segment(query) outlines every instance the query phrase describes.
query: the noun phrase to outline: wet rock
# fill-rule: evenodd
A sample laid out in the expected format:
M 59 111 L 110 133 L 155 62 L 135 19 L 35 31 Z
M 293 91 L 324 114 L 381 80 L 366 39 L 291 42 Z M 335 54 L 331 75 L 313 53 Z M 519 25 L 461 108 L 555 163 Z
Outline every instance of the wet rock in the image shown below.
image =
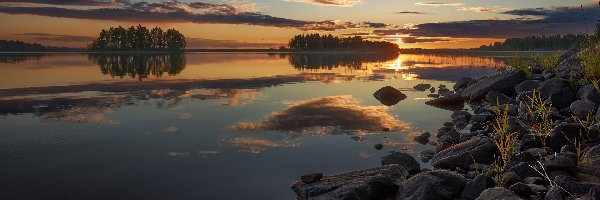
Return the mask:
M 523 183 L 515 183 L 509 187 L 510 190 L 514 192 L 518 195 L 523 196 L 528 196 L 533 193 L 532 188 L 527 185 Z
M 402 167 L 398 165 L 387 165 L 385 166 L 357 171 L 331 176 L 324 176 L 319 181 L 307 184 L 301 181 L 294 182 L 291 187 L 300 200 L 352 199 L 384 199 L 392 197 L 397 191 L 398 186 L 394 183 L 399 180 L 403 180 L 408 176 L 408 172 Z
M 435 93 L 436 91 L 435 87 L 431 87 L 430 89 L 430 93 Z
M 301 176 L 301 181 L 306 184 L 312 183 L 321 180 L 323 178 L 323 174 L 321 173 L 310 173 L 312 174 L 308 174 Z
M 462 77 L 457 81 L 453 87 L 454 90 L 462 88 L 463 89 L 464 89 L 473 84 L 477 81 L 476 80 L 470 77 Z
M 457 198 L 461 193 L 467 181 L 463 176 L 452 171 L 440 170 L 435 170 L 426 172 L 420 173 L 399 184 L 399 188 L 397 194 L 396 199 L 412 199 L 427 200 L 450 199 Z
M 425 132 L 419 135 L 414 138 L 412 138 L 414 139 L 412 140 L 416 142 L 424 145 L 429 143 L 429 138 L 431 135 L 429 132 Z
M 351 139 L 355 141 L 362 141 L 362 137 L 358 136 L 352 136 Z
M 502 179 L 506 184 L 507 185 L 512 185 L 518 182 L 521 182 L 521 177 L 517 174 L 514 172 L 511 171 L 507 172 L 502 175 Z
M 410 155 L 405 153 L 399 152 L 394 152 L 390 154 L 381 158 L 381 163 L 383 166 L 387 165 L 396 164 L 401 166 L 405 168 L 410 174 L 414 174 L 420 172 L 420 165 L 417 160 Z
M 431 86 L 430 84 L 418 84 L 416 85 L 412 88 L 418 91 L 424 91 L 432 87 Z
M 523 92 L 537 90 L 540 86 L 541 82 L 537 80 L 526 80 L 520 83 L 515 86 L 515 91 L 518 95 L 519 94 Z
M 571 141 L 582 141 L 582 135 L 587 132 L 587 129 L 578 123 L 563 123 L 565 124 L 560 124 L 555 127 L 552 131 L 548 139 L 547 144 L 553 151 L 558 152 L 562 147 L 566 145 L 571 144 Z
M 577 98 L 581 99 L 582 100 L 588 100 L 593 102 L 598 105 L 599 103 L 600 105 L 600 94 L 596 88 L 591 84 L 581 86 L 577 93 Z
M 573 102 L 577 100 L 575 92 L 570 89 L 571 88 L 566 87 L 564 88 L 554 92 L 550 97 L 550 101 L 552 104 L 552 106 L 558 108 L 556 109 L 561 109 L 569 107 Z
M 429 94 L 426 96 L 433 98 L 438 98 L 441 96 L 438 94 Z
M 460 110 L 464 108 L 464 99 L 461 95 L 455 94 L 451 94 L 453 95 L 447 95 L 440 97 L 436 99 L 428 100 L 430 101 L 425 102 L 425 104 L 442 109 L 454 111 L 455 110 Z
M 426 150 L 419 152 L 419 156 L 421 160 L 422 161 L 426 163 L 427 162 L 432 159 L 435 153 L 433 150 Z
M 383 147 L 383 144 L 375 144 L 374 147 L 376 150 L 380 150 L 383 149 L 384 145 Z
M 508 104 L 512 102 L 511 98 L 507 96 L 504 94 L 494 91 L 489 91 L 485 97 L 485 100 L 491 105 L 499 105 Z
M 398 90 L 390 86 L 385 86 L 374 93 L 373 96 L 384 105 L 391 106 L 397 104 L 398 102 L 407 98 L 407 96 Z
M 441 151 L 436 154 L 435 155 L 431 162 L 433 166 L 437 168 L 450 169 L 454 169 L 459 166 L 467 166 L 475 162 L 477 163 L 490 164 L 493 159 L 493 155 L 497 150 L 495 145 L 492 139 L 485 137 L 476 137 L 464 142 L 456 144 Z
M 544 98 L 548 98 L 554 93 L 566 87 L 569 87 L 569 83 L 567 80 L 559 78 L 553 78 L 548 80 L 547 80 L 542 83 L 539 88 L 540 95 Z
M 586 120 L 587 120 L 587 117 L 594 114 L 597 108 L 595 103 L 591 101 L 587 100 L 577 100 L 570 105 L 569 108 L 571 112 L 581 119 Z
M 466 200 L 473 200 L 477 198 L 484 190 L 495 187 L 495 181 L 491 178 L 483 175 L 479 175 L 474 178 L 474 179 L 470 181 L 466 184 L 464 189 L 461 194 L 461 199 Z
M 468 87 L 462 92 L 462 96 L 472 102 L 480 99 L 485 97 L 486 94 L 491 91 L 498 91 L 504 93 L 509 93 L 514 91 L 514 86 L 520 83 L 526 79 L 525 73 L 519 70 L 512 70 L 514 71 L 509 71 L 485 78 L 482 79 L 472 85 Z
M 497 200 L 523 200 L 525 199 L 521 197 L 516 194 L 512 191 L 508 189 L 501 187 L 494 187 L 496 188 L 491 188 L 487 189 L 481 193 L 481 195 L 476 199 L 479 200 L 488 200 L 492 199 Z

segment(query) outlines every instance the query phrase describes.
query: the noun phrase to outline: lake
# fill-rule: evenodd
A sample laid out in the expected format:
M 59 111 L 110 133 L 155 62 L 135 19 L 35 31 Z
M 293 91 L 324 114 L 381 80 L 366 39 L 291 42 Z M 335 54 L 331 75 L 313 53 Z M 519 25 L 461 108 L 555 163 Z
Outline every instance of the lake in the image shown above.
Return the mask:
M 425 131 L 436 132 L 443 122 L 448 121 L 452 111 L 424 105 L 430 91 L 422 92 L 411 89 L 417 84 L 445 85 L 451 89 L 455 80 L 465 76 L 479 77 L 496 73 L 506 55 L 497 54 L 402 54 L 398 55 L 352 54 L 198 53 L 96 54 L 66 53 L 2 53 L 0 57 L 0 186 L 0 199 L 296 199 L 289 186 L 302 175 L 319 171 L 327 175 L 380 166 L 380 157 L 391 151 L 406 152 L 418 158 L 418 152 L 435 147 L 412 142 L 415 136 Z M 373 97 L 373 93 L 384 86 L 394 86 L 409 97 L 391 106 L 386 106 Z M 374 148 L 374 144 L 383 144 L 381 151 Z M 421 167 L 431 167 L 426 162 Z

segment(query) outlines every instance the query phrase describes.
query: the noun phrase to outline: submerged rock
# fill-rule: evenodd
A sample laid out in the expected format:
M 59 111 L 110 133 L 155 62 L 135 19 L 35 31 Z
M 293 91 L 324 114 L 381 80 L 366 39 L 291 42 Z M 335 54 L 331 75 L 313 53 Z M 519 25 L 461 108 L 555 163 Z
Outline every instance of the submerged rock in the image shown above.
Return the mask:
M 416 85 L 412 88 L 418 91 L 425 91 L 430 88 L 431 88 L 431 85 L 429 84 L 418 84 Z
M 480 99 L 484 97 L 488 92 L 493 91 L 497 91 L 505 93 L 509 93 L 514 91 L 514 86 L 520 83 L 526 79 L 525 73 L 519 70 L 512 70 L 514 71 L 509 71 L 485 78 L 480 80 L 467 88 L 462 92 L 462 96 L 472 102 Z
M 407 96 L 400 91 L 390 86 L 385 86 L 374 93 L 373 96 L 383 104 L 389 106 L 391 106 L 397 104 L 398 102 L 403 100 L 407 98 Z
M 396 199 L 403 200 L 413 199 L 426 200 L 453 199 L 459 197 L 464 188 L 467 180 L 461 175 L 451 171 L 441 170 L 433 170 L 435 171 L 422 172 L 399 184 L 399 188 L 397 194 Z
M 301 181 L 297 181 L 290 186 L 300 200 L 320 200 L 343 199 L 355 199 L 359 200 L 374 199 L 384 199 L 393 197 L 396 193 L 399 187 L 394 182 L 405 180 L 409 173 L 402 167 L 398 165 L 388 165 L 380 167 L 357 171 L 331 176 L 324 176 L 318 181 L 307 184 Z
M 450 169 L 454 169 L 459 166 L 468 166 L 474 162 L 479 163 L 488 164 L 493 161 L 493 155 L 497 150 L 493 140 L 489 138 L 485 137 L 474 137 L 474 138 L 458 144 L 452 146 L 437 153 L 431 161 L 432 165 L 437 168 Z
M 410 155 L 406 153 L 398 152 L 394 152 L 390 154 L 381 158 L 381 163 L 383 166 L 387 165 L 396 164 L 401 166 L 405 168 L 410 174 L 414 174 L 420 172 L 420 165 L 417 160 Z

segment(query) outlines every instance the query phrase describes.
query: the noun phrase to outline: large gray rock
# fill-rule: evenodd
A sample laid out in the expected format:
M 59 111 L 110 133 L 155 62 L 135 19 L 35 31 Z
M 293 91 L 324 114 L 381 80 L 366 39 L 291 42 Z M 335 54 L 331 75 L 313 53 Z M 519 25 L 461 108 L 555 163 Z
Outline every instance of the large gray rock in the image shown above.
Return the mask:
M 571 104 L 577 100 L 576 95 L 574 91 L 567 87 L 566 87 L 554 92 L 550 97 L 550 100 L 553 107 L 555 107 L 560 110 L 561 109 L 569 107 Z
M 451 199 L 459 197 L 467 182 L 465 178 L 461 175 L 451 171 L 441 170 L 436 170 L 434 171 L 429 171 L 418 174 L 399 184 L 399 188 L 397 194 L 396 199 L 403 200 L 414 199 L 427 200 Z
M 523 200 L 525 199 L 521 197 L 516 194 L 512 191 L 508 189 L 501 187 L 494 187 L 496 188 L 491 188 L 487 189 L 481 193 L 481 195 L 476 199 L 479 200 L 489 200 L 493 199 L 496 200 Z
M 385 166 L 386 165 L 396 164 L 401 166 L 405 168 L 410 174 L 414 174 L 420 172 L 420 165 L 417 160 L 410 155 L 405 153 L 399 152 L 394 152 L 381 158 L 381 164 Z
M 577 93 L 577 98 L 581 99 L 582 100 L 588 100 L 592 101 L 597 104 L 600 104 L 600 94 L 596 88 L 591 84 L 581 86 Z
M 398 187 L 395 182 L 405 180 L 409 173 L 402 167 L 398 165 L 387 165 L 385 166 L 357 171 L 331 176 L 324 176 L 319 180 L 308 184 L 301 181 L 298 181 L 292 184 L 291 187 L 298 197 L 298 199 L 305 200 L 323 200 L 346 199 L 366 200 L 371 199 L 381 199 L 392 198 L 396 193 Z
M 597 108 L 595 103 L 589 100 L 577 100 L 570 105 L 569 108 L 573 114 L 574 114 L 581 119 L 586 120 L 588 116 L 592 115 L 592 117 L 595 113 Z
M 483 175 L 479 175 L 467 183 L 462 193 L 461 194 L 461 199 L 466 200 L 473 200 L 477 198 L 483 191 L 489 188 L 495 187 L 495 181 L 491 178 Z
M 544 98 L 549 98 L 553 93 L 562 89 L 562 88 L 569 87 L 569 83 L 567 80 L 559 78 L 554 78 L 547 80 L 542 83 L 539 88 L 540 95 Z
M 553 156 L 555 155 L 548 157 L 545 162 L 544 165 L 547 171 L 561 170 L 566 171 L 570 171 L 572 172 L 576 170 L 576 168 L 577 164 L 572 160 L 564 156 Z
M 450 169 L 454 169 L 460 166 L 468 166 L 474 162 L 478 163 L 489 164 L 493 161 L 493 155 L 497 150 L 493 140 L 489 138 L 485 137 L 473 137 L 475 138 L 457 144 L 447 148 L 435 154 L 431 162 L 432 165 L 437 168 Z
M 520 83 L 515 86 L 515 92 L 518 94 L 526 91 L 530 91 L 537 90 L 540 86 L 541 82 L 537 80 L 526 80 Z
M 554 152 L 559 152 L 562 147 L 566 145 L 572 145 L 571 141 L 582 141 L 582 136 L 587 132 L 587 128 L 583 127 L 578 123 L 568 123 L 564 124 L 560 124 L 553 129 L 550 134 L 548 138 L 547 144 Z
M 485 98 L 487 102 L 494 106 L 499 105 L 508 104 L 512 102 L 511 98 L 506 95 L 496 91 L 491 91 L 486 94 Z
M 382 88 L 381 88 L 374 93 L 373 96 L 383 104 L 389 106 L 391 106 L 397 104 L 398 102 L 407 98 L 407 96 L 400 91 L 390 86 L 386 86 Z
M 476 81 L 476 80 L 470 77 L 462 77 L 457 81 L 453 87 L 454 90 L 467 88 L 469 86 L 475 83 Z
M 502 73 L 482 79 L 472 85 L 468 87 L 462 92 L 462 96 L 470 101 L 475 101 L 485 97 L 486 94 L 491 91 L 497 91 L 505 93 L 511 92 L 514 90 L 514 86 L 520 83 L 526 79 L 525 73 L 519 70 L 515 70 Z

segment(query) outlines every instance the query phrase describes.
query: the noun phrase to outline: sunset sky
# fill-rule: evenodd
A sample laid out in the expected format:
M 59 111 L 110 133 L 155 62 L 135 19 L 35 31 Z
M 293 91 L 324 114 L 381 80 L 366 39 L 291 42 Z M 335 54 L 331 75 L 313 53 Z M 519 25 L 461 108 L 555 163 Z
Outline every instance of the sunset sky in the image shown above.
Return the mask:
M 112 0 L 0 0 L 0 39 L 20 40 L 54 46 L 84 47 L 93 40 L 100 30 L 118 26 L 130 26 L 140 24 L 149 27 L 176 28 L 187 37 L 188 48 L 268 48 L 282 45 L 295 34 L 312 33 L 332 34 L 343 37 L 357 35 L 376 40 L 385 40 L 399 44 L 401 48 L 468 48 L 503 40 L 508 37 L 522 37 L 530 35 L 548 35 L 593 32 L 600 8 L 597 1 L 583 0 L 488 0 L 484 1 L 466 0 L 444 1 L 401 0 L 196 0 L 162 1 Z

